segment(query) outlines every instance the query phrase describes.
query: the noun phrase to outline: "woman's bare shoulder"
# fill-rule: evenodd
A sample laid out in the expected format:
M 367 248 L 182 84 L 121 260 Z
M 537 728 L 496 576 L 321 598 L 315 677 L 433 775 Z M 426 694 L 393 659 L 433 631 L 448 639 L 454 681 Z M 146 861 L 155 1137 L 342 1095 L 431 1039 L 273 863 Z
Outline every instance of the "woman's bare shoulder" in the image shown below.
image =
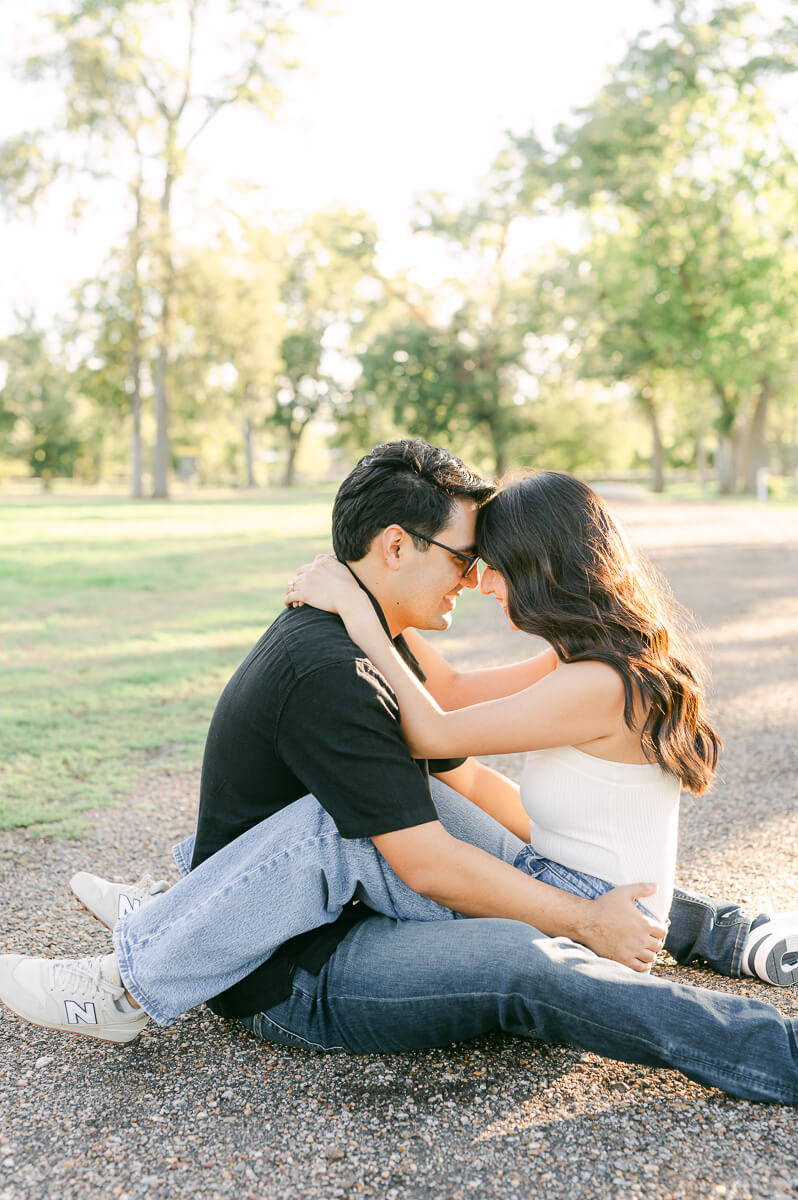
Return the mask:
M 607 703 L 614 702 L 623 704 L 625 695 L 623 681 L 617 670 L 605 663 L 593 660 L 559 664 L 556 674 L 570 687 L 576 688 Z

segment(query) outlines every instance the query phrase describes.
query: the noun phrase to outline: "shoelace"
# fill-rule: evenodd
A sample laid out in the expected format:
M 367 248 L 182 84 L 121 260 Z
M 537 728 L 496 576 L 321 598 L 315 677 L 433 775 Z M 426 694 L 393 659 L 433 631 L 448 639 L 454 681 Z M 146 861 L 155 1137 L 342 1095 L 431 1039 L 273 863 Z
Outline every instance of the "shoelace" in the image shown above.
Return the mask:
M 150 874 L 146 873 L 130 888 L 133 897 L 141 900 L 149 896 L 159 894 L 166 888 L 167 884 L 166 880 L 155 880 Z
M 101 971 L 101 961 L 97 958 L 54 960 L 50 965 L 50 985 L 55 989 L 72 992 L 80 996 L 86 997 L 101 991 L 108 993 L 115 1002 L 124 994 L 123 986 L 115 984 L 103 977 Z

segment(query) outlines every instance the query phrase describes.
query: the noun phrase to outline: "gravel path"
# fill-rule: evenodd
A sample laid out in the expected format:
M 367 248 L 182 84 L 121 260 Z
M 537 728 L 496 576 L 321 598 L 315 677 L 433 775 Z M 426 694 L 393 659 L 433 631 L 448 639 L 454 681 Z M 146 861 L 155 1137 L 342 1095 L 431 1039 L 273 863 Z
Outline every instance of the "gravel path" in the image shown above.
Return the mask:
M 4 1012 L 0 1020 L 0 1200 L 166 1197 L 387 1197 L 521 1197 L 798 1198 L 798 1110 L 739 1101 L 689 1082 L 675 1072 L 620 1065 L 579 1051 L 497 1036 L 447 1049 L 401 1055 L 320 1057 L 257 1042 L 242 1029 L 196 1009 L 170 1029 L 148 1028 L 132 1047 L 118 1048 L 36 1029 Z M 798 513 L 727 505 L 663 506 L 625 501 L 615 505 L 633 535 L 669 578 L 677 598 L 696 612 L 714 677 L 714 711 L 726 743 L 720 780 L 708 799 L 684 801 L 679 883 L 753 903 L 798 909 Z M 125 809 L 98 811 L 83 842 L 52 843 L 17 833 L 0 835 L 3 950 L 84 955 L 104 951 L 107 933 L 74 905 L 65 884 L 73 870 L 87 868 L 125 878 L 145 867 L 173 877 L 168 846 L 193 826 L 197 774 L 162 774 L 137 791 Z M 522 653 L 521 639 L 503 627 L 496 607 L 486 605 L 483 625 L 447 638 L 453 658 L 475 663 Z M 798 1019 L 798 992 L 721 979 L 706 971 L 678 969 L 664 961 L 656 969 L 688 982 L 764 998 Z

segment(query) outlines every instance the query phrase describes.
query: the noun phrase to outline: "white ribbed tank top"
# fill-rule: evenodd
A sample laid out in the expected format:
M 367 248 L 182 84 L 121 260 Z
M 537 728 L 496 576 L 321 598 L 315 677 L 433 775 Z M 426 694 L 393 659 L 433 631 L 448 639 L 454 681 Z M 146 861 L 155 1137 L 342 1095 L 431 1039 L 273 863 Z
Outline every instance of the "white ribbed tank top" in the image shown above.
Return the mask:
M 657 894 L 640 902 L 656 916 L 665 919 L 671 907 L 677 851 L 680 781 L 663 771 L 658 764 L 629 764 L 599 759 L 573 747 L 557 747 L 527 753 L 520 781 L 522 803 L 532 822 L 531 843 L 537 853 L 561 864 L 598 877 L 616 885 L 648 881 L 657 883 Z

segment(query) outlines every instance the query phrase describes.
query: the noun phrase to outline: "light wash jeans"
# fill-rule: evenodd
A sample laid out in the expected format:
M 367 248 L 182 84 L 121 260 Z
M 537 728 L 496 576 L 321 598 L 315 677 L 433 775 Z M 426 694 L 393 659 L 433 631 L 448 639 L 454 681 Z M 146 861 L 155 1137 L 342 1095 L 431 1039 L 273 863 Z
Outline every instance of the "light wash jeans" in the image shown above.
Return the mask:
M 356 895 L 386 916 L 370 916 L 352 929 L 317 976 L 297 968 L 289 998 L 245 1022 L 258 1036 L 289 1045 L 328 1051 L 379 1052 L 448 1044 L 493 1030 L 577 1045 L 619 1060 L 678 1068 L 690 1077 L 746 1098 L 798 1104 L 798 1025 L 762 1002 L 685 986 L 633 972 L 565 938 L 548 938 L 524 923 L 498 919 L 455 920 L 455 914 L 414 893 L 396 877 L 368 840 L 342 840 L 328 814 L 308 796 L 241 836 L 190 873 L 156 902 L 126 917 L 113 932 L 123 982 L 142 1007 L 161 1024 L 239 981 L 293 935 L 335 919 L 346 901 Z M 751 919 L 734 907 L 679 893 L 673 907 L 667 948 L 683 962 L 700 955 L 729 974 L 739 974 L 740 952 Z M 450 832 L 513 863 L 524 845 L 448 787 L 433 781 L 433 794 L 441 819 Z M 179 867 L 189 869 L 192 839 L 175 848 Z
M 514 861 L 515 867 L 536 880 L 586 899 L 595 899 L 613 889 L 613 884 L 591 874 L 573 869 L 548 858 L 538 855 L 533 845 L 525 845 Z M 655 919 L 653 913 L 638 900 L 634 900 L 636 907 L 647 916 Z

